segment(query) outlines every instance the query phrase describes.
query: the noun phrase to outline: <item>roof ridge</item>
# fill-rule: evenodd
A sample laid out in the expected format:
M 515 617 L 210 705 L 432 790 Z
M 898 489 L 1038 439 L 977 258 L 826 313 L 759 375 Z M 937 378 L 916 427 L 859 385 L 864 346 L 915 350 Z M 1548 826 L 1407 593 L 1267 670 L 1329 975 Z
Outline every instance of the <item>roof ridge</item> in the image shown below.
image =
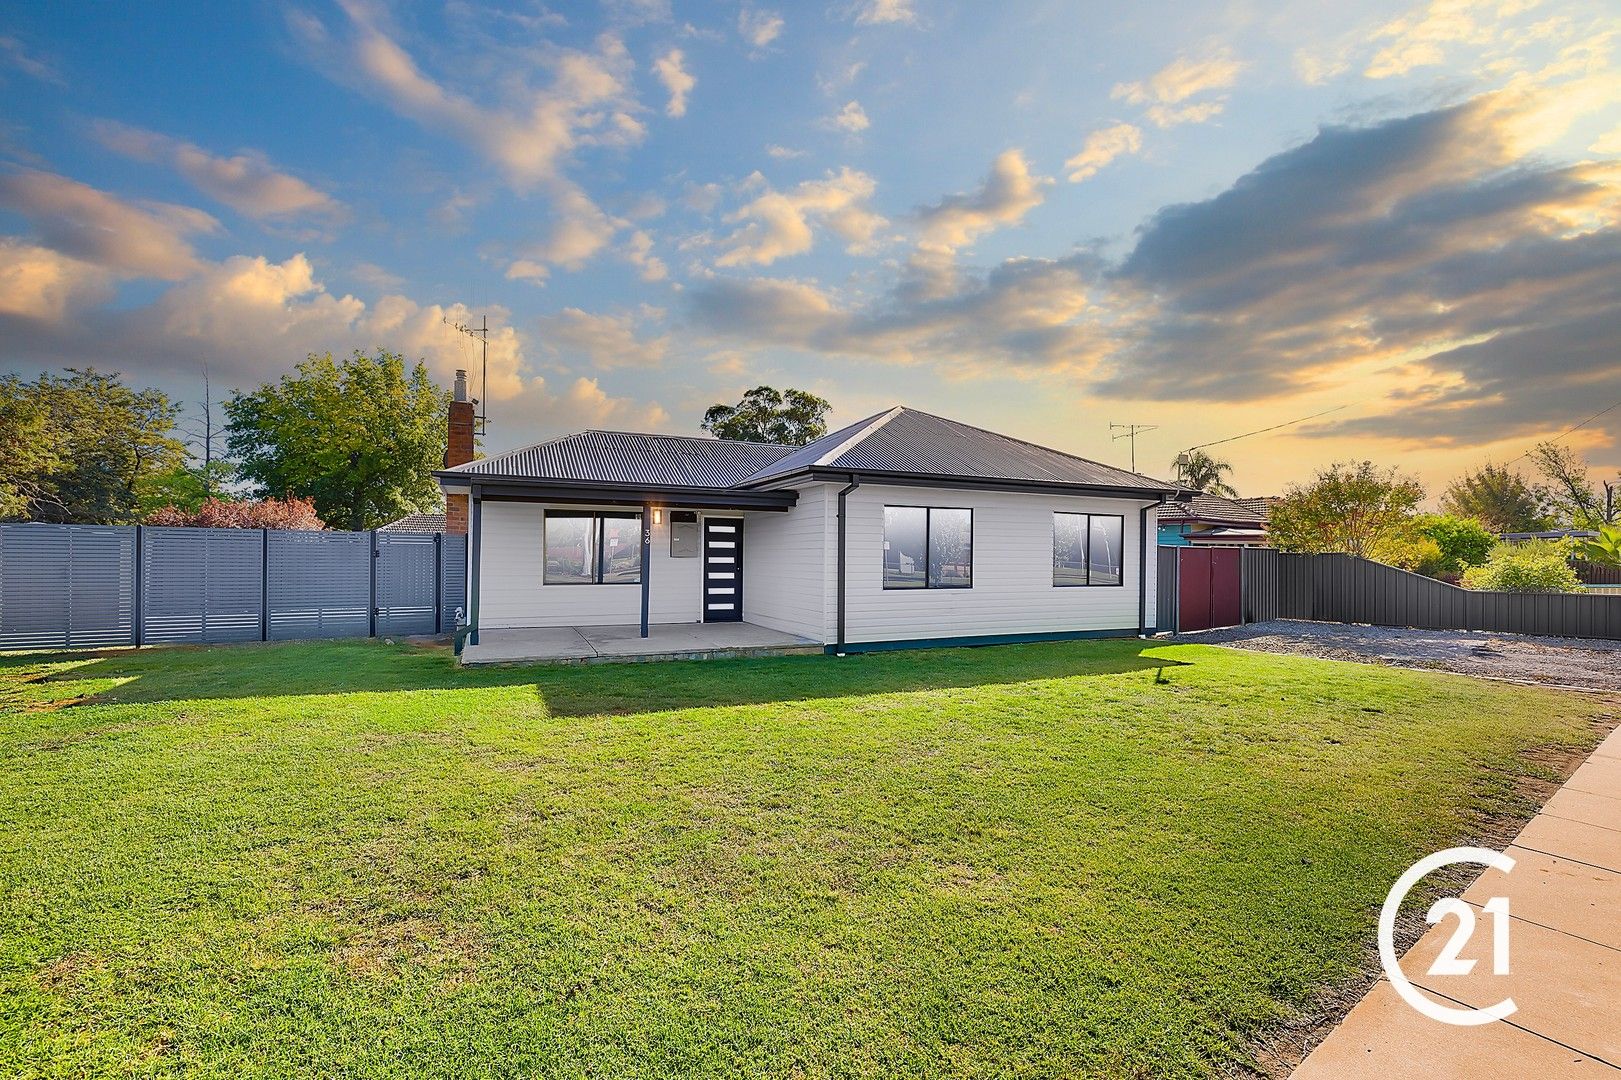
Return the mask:
M 798 448 L 789 445 L 762 440 L 731 439 L 710 435 L 686 435 L 670 433 L 633 431 L 618 429 L 591 428 L 571 434 L 593 434 L 626 435 L 650 438 L 692 441 L 711 443 L 727 443 L 758 446 L 766 446 L 782 449 L 793 450 Z
M 966 428 L 1048 453 L 1052 453 L 1087 464 L 1109 469 L 1163 486 L 1163 481 L 1157 478 L 1051 447 L 1035 443 L 1031 441 L 928 412 L 924 410 L 907 407 L 896 407 L 903 411 L 917 413 L 954 426 Z
M 846 452 L 856 444 L 880 430 L 898 415 L 906 410 L 904 406 L 897 405 L 855 423 L 857 431 L 811 462 L 812 466 L 824 465 Z

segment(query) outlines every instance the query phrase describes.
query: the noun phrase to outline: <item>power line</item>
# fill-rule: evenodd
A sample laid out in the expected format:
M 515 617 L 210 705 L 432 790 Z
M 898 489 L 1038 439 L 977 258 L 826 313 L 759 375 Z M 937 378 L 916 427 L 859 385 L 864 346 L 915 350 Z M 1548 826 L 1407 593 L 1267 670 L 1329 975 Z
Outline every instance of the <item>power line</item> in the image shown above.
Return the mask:
M 1215 440 L 1187 448 L 1184 453 L 1226 443 L 1277 430 L 1324 416 L 1346 409 L 1357 403 L 1344 404 L 1300 418 L 1226 438 Z
M 1621 401 L 1617 401 L 1604 409 L 1573 426 L 1551 439 L 1545 440 L 1545 442 L 1554 443 L 1559 441 L 1603 416 L 1621 407 Z M 1534 447 L 1529 449 L 1507 464 L 1513 465 L 1530 456 L 1534 451 Z

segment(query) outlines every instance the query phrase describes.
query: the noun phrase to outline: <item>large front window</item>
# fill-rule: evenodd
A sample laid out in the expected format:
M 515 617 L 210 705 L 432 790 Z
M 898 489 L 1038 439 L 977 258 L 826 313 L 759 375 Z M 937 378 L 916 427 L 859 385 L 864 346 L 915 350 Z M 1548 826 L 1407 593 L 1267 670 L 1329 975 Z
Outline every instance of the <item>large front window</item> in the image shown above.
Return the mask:
M 1124 584 L 1123 559 L 1124 517 L 1115 515 L 1096 515 L 1058 512 L 1053 514 L 1053 586 L 1111 586 Z
M 941 588 L 969 588 L 972 584 L 972 513 L 971 509 L 885 506 L 884 513 L 883 584 L 884 589 Z
M 640 583 L 641 578 L 641 515 L 637 513 L 601 513 L 547 510 L 544 519 L 544 584 Z

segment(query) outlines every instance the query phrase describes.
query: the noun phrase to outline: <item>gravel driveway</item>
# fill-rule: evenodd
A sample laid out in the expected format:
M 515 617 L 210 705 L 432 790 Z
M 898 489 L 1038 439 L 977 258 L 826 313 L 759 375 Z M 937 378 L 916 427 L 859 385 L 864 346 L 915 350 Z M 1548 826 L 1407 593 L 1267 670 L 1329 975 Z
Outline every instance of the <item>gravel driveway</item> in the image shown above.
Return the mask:
M 1315 657 L 1429 669 L 1610 692 L 1621 692 L 1621 642 L 1446 630 L 1419 630 L 1286 620 L 1279 620 L 1246 626 L 1181 635 L 1180 640 Z

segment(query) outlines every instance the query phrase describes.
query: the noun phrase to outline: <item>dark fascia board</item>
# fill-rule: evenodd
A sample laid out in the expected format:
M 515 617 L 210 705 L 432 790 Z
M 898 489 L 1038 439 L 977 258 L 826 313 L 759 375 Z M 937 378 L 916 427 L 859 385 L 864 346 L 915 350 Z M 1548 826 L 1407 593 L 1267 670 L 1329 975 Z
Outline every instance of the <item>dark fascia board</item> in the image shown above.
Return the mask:
M 797 502 L 798 493 L 793 491 L 757 491 L 676 485 L 656 486 L 599 482 L 581 482 L 436 471 L 436 478 L 460 491 L 463 482 L 482 499 L 493 501 L 530 501 L 639 506 L 644 504 L 705 509 L 787 510 Z
M 773 482 L 792 477 L 822 481 L 847 483 L 854 479 L 866 484 L 914 487 L 1003 491 L 1024 493 L 1103 497 L 1150 501 L 1174 498 L 1181 493 L 1172 488 L 1136 488 L 977 477 L 951 477 L 883 471 L 855 470 L 813 466 L 782 477 L 771 477 Z
M 1265 520 L 1247 519 L 1234 519 L 1184 514 L 1161 514 L 1158 523 L 1167 525 L 1196 523 L 1232 527 L 1253 529 L 1264 532 L 1268 524 Z

